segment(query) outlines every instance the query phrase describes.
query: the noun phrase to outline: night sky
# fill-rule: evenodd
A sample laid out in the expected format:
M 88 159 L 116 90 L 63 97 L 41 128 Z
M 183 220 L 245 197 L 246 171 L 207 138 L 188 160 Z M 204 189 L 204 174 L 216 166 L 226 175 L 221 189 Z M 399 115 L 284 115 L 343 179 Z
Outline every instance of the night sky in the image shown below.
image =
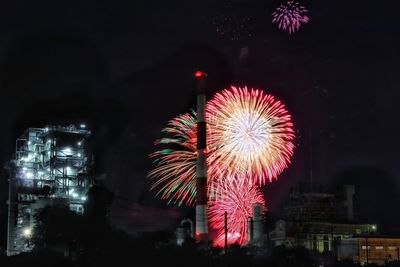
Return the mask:
M 4 165 L 13 153 L 15 140 L 28 127 L 43 127 L 46 123 L 65 124 L 85 122 L 94 133 L 93 142 L 98 172 L 107 173 L 107 184 L 118 199 L 114 204 L 114 214 L 128 212 L 132 206 L 166 207 L 165 203 L 154 197 L 155 192 L 148 192 L 149 184 L 146 175 L 153 165 L 147 155 L 154 150 L 153 144 L 168 120 L 195 107 L 195 96 L 193 74 L 196 69 L 203 69 L 209 74 L 210 96 L 230 84 L 261 88 L 282 100 L 292 115 L 296 130 L 296 150 L 290 167 L 282 173 L 278 180 L 266 186 L 265 192 L 268 205 L 272 212 L 278 210 L 290 187 L 301 181 L 308 181 L 311 165 L 314 181 L 330 189 L 344 183 L 355 183 L 358 189 L 359 219 L 387 223 L 390 219 L 400 221 L 400 215 L 391 213 L 395 203 L 399 203 L 400 173 L 398 152 L 400 148 L 398 118 L 400 42 L 400 29 L 396 1 L 302 1 L 309 11 L 310 22 L 291 35 L 281 31 L 271 23 L 271 14 L 281 1 L 242 0 L 166 1 L 1 1 L 0 6 L 0 91 L 0 115 L 2 123 L 0 143 L 0 160 Z M 6 177 L 4 173 L 0 186 L 1 200 L 6 198 Z M 5 204 L 0 213 L 5 218 Z

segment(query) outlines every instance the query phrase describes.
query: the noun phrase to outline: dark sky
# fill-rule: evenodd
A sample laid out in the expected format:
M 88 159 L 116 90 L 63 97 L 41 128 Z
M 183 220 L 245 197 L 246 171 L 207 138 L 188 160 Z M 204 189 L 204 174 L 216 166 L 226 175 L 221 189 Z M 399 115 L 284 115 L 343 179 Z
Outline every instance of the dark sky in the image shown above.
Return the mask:
M 330 188 L 345 182 L 356 183 L 365 205 L 361 212 L 365 218 L 380 218 L 389 212 L 387 204 L 399 202 L 400 173 L 398 152 L 400 148 L 398 134 L 398 90 L 400 31 L 396 1 L 350 1 L 346 0 L 302 1 L 309 11 L 310 22 L 293 35 L 289 35 L 271 24 L 271 13 L 281 2 L 264 0 L 146 1 L 14 1 L 1 1 L 0 8 L 0 91 L 0 116 L 2 122 L 0 160 L 4 164 L 13 152 L 15 139 L 28 127 L 41 127 L 48 123 L 73 123 L 86 122 L 94 132 L 94 141 L 97 164 L 102 171 L 108 174 L 107 183 L 117 196 L 130 202 L 163 206 L 161 202 L 153 200 L 153 192 L 148 192 L 149 182 L 144 178 L 152 165 L 147 156 L 154 148 L 152 144 L 160 136 L 159 132 L 169 119 L 194 107 L 195 99 L 192 75 L 200 67 L 209 73 L 210 94 L 232 84 L 259 87 L 275 95 L 284 102 L 291 113 L 297 130 L 296 149 L 291 166 L 280 176 L 280 180 L 265 187 L 270 210 L 276 210 L 290 187 L 299 181 L 308 179 L 310 171 L 310 142 L 313 148 L 313 179 Z M 216 33 L 220 27 L 228 34 L 223 36 Z M 5 180 L 1 185 L 4 196 Z

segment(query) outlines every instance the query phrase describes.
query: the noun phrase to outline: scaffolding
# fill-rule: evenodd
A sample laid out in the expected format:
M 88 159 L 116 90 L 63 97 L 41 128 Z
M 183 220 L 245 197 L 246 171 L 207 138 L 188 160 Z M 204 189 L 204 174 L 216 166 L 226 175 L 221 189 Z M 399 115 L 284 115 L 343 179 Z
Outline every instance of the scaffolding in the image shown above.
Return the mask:
M 9 183 L 8 218 L 7 249 L 7 255 L 12 255 L 32 250 L 32 246 L 29 241 L 32 235 L 35 224 L 35 213 L 42 208 L 60 203 L 68 205 L 70 209 L 78 213 L 83 213 L 88 190 L 93 183 L 93 178 L 88 174 L 92 161 L 91 156 L 88 152 L 87 140 L 92 133 L 83 126 L 78 127 L 71 125 L 66 127 L 62 126 L 47 126 L 43 128 L 28 128 L 21 137 L 16 140 L 16 151 L 9 165 L 10 176 Z
M 284 207 L 286 219 L 297 221 L 330 221 L 335 218 L 335 213 L 337 209 L 337 200 L 333 194 L 319 193 L 303 193 L 301 194 L 291 194 L 289 201 Z

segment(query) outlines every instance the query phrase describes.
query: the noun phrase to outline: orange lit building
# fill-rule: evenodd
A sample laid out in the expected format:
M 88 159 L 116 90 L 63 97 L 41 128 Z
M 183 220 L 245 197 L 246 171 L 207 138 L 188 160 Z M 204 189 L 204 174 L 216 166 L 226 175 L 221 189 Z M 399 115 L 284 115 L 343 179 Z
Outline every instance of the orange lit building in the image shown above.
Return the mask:
M 368 263 L 372 263 L 383 264 L 388 261 L 400 260 L 400 236 L 358 236 L 359 244 L 359 254 L 358 261 L 361 263 L 366 263 L 368 258 Z
M 369 263 L 375 263 L 380 265 L 390 261 L 400 261 L 400 236 L 366 235 L 357 235 L 350 239 L 344 240 L 338 244 L 338 260 L 350 259 L 362 264 Z

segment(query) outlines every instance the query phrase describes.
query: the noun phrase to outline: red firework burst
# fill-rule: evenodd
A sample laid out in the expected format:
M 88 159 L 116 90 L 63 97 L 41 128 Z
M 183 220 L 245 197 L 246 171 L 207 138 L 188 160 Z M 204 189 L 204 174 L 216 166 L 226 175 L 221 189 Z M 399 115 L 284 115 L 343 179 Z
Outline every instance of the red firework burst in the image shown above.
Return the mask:
M 265 212 L 265 201 L 261 192 L 260 191 L 258 186 L 245 183 L 232 182 L 234 183 L 222 185 L 219 188 L 218 194 L 215 199 L 210 200 L 208 209 L 210 226 L 218 232 L 214 240 L 214 245 L 223 247 L 225 238 L 224 225 L 224 215 L 227 211 L 227 227 L 228 229 L 227 234 L 228 244 L 235 244 L 233 243 L 243 244 L 247 242 L 247 219 L 252 216 L 252 206 L 257 203 L 261 204 Z

